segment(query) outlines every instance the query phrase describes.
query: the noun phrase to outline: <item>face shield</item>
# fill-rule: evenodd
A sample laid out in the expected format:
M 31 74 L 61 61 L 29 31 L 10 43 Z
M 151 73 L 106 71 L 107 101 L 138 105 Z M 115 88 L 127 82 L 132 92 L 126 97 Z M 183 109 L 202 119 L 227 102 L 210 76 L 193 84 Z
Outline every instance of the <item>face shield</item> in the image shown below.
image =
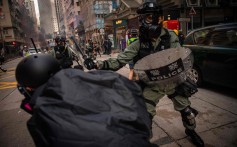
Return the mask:
M 153 20 L 153 16 L 152 13 L 147 13 L 149 14 L 141 14 L 139 18 L 139 20 L 143 21 L 141 20 L 145 21 L 143 22 L 147 24 L 152 24 Z

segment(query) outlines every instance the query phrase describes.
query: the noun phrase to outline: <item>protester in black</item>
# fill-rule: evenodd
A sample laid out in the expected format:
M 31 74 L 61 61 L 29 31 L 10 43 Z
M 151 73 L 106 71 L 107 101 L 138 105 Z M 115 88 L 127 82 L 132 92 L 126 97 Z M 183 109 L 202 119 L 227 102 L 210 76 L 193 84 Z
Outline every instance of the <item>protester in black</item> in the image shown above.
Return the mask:
M 8 71 L 7 70 L 3 68 L 2 67 L 3 64 L 5 60 L 5 52 L 4 48 L 2 48 L 0 54 L 0 70 L 2 70 L 4 72 Z
M 108 55 L 111 54 L 112 44 L 111 40 L 109 38 L 108 40 Z
M 149 138 L 150 134 L 149 127 L 151 123 L 144 101 L 140 87 L 134 82 L 112 71 L 102 71 L 98 70 L 86 72 L 76 69 L 69 68 L 61 70 L 58 62 L 49 55 L 40 54 L 24 58 L 17 66 L 16 71 L 16 79 L 18 83 L 18 89 L 25 97 L 20 107 L 32 115 L 27 124 L 28 129 L 37 147 L 63 147 L 67 146 L 72 147 L 152 147 L 157 146 L 149 143 Z
M 105 40 L 103 44 L 104 50 L 103 54 L 108 54 L 108 40 Z

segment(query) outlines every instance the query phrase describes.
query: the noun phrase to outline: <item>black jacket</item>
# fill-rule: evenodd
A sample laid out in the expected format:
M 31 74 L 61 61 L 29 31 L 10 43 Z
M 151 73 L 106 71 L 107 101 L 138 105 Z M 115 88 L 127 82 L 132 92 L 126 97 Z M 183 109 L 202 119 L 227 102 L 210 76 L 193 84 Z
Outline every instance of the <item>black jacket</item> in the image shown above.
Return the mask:
M 37 89 L 32 98 L 31 105 L 34 105 L 34 112 L 27 124 L 30 133 L 36 145 L 36 146 L 49 147 L 100 147 L 148 147 L 152 145 L 149 142 L 151 121 L 146 108 L 140 87 L 134 82 L 129 80 L 125 77 L 111 71 L 91 71 L 87 73 L 76 69 L 63 69 L 51 78 L 48 82 Z

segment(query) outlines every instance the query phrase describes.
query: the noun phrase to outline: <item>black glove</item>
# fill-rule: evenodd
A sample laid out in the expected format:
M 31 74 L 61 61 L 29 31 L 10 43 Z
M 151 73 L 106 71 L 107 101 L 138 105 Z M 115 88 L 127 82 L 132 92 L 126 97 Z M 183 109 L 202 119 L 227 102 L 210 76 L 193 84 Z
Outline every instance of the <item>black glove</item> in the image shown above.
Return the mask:
M 91 58 L 88 58 L 84 60 L 84 65 L 88 70 L 95 69 L 97 67 L 95 63 Z

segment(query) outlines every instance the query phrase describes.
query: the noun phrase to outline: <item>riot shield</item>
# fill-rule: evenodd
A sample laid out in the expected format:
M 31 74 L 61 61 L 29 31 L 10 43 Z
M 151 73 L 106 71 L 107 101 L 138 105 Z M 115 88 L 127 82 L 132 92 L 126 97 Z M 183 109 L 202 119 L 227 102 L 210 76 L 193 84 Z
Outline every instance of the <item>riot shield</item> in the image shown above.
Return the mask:
M 193 63 L 193 56 L 190 49 L 181 47 L 177 47 L 179 48 L 172 48 L 163 50 L 147 56 L 143 58 L 135 63 L 134 68 L 135 71 L 138 75 L 140 80 L 141 80 L 146 84 L 151 85 L 155 84 L 162 88 L 166 86 L 167 85 L 173 85 L 177 86 L 185 81 L 189 71 L 192 67 Z
M 68 49 L 73 53 L 73 57 L 74 59 L 78 64 L 79 65 L 83 66 L 84 68 L 84 59 L 86 58 L 85 55 L 84 50 L 83 52 L 82 47 L 81 49 L 73 36 L 71 37 L 70 37 L 67 43 Z

